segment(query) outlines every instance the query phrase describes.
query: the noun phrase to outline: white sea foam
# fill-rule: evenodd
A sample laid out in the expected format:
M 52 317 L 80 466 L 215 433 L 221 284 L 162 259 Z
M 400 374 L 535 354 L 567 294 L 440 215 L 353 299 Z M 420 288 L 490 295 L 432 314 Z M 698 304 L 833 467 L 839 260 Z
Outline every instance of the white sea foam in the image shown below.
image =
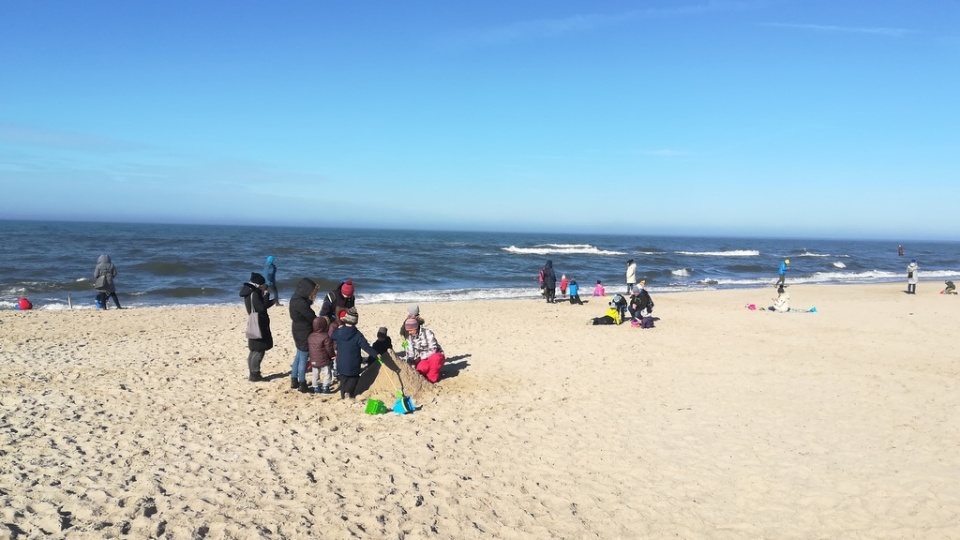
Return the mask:
M 681 269 L 672 270 L 671 273 L 673 276 L 682 277 L 689 277 L 690 273 L 688 269 L 684 268 L 679 268 Z
M 660 251 L 641 251 L 640 254 L 647 255 L 661 255 L 665 253 L 666 252 Z
M 827 254 L 821 254 L 809 252 L 805 252 L 803 253 L 792 256 L 795 257 L 819 257 L 824 258 L 829 257 L 833 257 L 833 255 Z
M 746 257 L 759 256 L 760 252 L 757 250 L 732 250 L 728 251 L 712 251 L 702 252 L 676 251 L 675 253 L 680 255 L 703 256 L 730 257 Z
M 77 282 L 84 282 L 89 280 L 89 279 L 85 277 L 82 277 L 75 280 Z
M 839 261 L 837 261 L 832 263 L 832 266 L 836 268 L 841 269 L 846 268 L 846 265 L 843 263 Z
M 512 245 L 501 249 L 509 253 L 520 254 L 550 255 L 555 254 L 577 254 L 600 255 L 624 255 L 625 253 L 617 251 L 603 250 L 588 244 L 544 244 L 526 248 L 517 247 Z

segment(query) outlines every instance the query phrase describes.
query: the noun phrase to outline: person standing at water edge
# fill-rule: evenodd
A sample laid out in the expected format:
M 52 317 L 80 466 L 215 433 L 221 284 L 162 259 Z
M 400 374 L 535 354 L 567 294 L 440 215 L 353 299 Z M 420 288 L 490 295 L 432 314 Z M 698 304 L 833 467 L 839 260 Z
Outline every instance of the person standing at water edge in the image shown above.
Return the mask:
M 626 275 L 627 294 L 631 294 L 636 283 L 636 265 L 633 259 L 627 260 Z
M 785 284 L 785 275 L 787 270 L 790 263 L 789 259 L 784 259 L 780 264 L 778 272 L 778 279 L 774 286 L 780 287 Z
M 306 370 L 309 357 L 309 348 L 308 339 L 313 330 L 313 320 L 317 317 L 311 306 L 315 298 L 318 288 L 314 281 L 308 278 L 302 278 L 298 283 L 294 293 L 289 302 L 288 308 L 291 320 L 291 327 L 296 349 L 296 354 L 291 367 L 291 388 L 299 388 L 299 391 L 305 393 L 309 391 L 306 381 Z
M 911 261 L 907 268 L 907 294 L 916 294 L 916 286 L 918 282 L 918 266 L 915 259 L 911 259 Z
M 264 276 L 252 272 L 250 281 L 243 283 L 239 295 L 244 298 L 244 303 L 247 314 L 257 313 L 259 327 L 261 335 L 261 339 L 248 339 L 248 361 L 249 381 L 254 382 L 264 381 L 261 374 L 261 365 L 265 352 L 273 348 L 273 342 L 269 316 L 267 309 L 274 304 L 274 300 L 270 299 Z
M 902 245 L 898 245 L 898 256 L 901 256 L 901 258 L 904 254 L 904 250 Z
M 107 309 L 107 300 L 112 297 L 117 309 L 121 308 L 115 289 L 114 280 L 117 274 L 117 270 L 109 255 L 103 254 L 98 258 L 94 273 L 94 285 L 98 293 L 97 298 L 98 303 L 102 309 Z
M 276 269 L 274 256 L 267 256 L 263 274 L 265 278 L 268 290 L 277 306 L 281 306 L 279 294 L 276 285 Z
M 542 270 L 543 278 L 543 283 L 546 301 L 548 303 L 555 303 L 555 299 L 557 280 L 553 266 L 552 260 L 547 260 L 545 265 Z

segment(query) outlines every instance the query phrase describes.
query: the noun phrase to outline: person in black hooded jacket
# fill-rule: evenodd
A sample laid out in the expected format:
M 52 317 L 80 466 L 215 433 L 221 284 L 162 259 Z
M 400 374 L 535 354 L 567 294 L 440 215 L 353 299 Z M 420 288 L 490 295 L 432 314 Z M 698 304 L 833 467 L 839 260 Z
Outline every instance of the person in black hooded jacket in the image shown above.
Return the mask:
M 291 328 L 297 351 L 291 367 L 291 388 L 299 388 L 300 393 L 310 392 L 306 382 L 306 370 L 309 357 L 308 337 L 313 330 L 313 319 L 317 318 L 311 306 L 315 298 L 318 288 L 315 282 L 308 278 L 302 278 L 298 283 L 294 292 L 288 304 L 291 321 Z
M 543 284 L 545 292 L 546 303 L 555 303 L 555 297 L 557 281 L 556 275 L 553 266 L 552 260 L 547 260 L 545 265 L 542 271 L 543 275 Z
M 272 349 L 273 343 L 269 315 L 267 311 L 276 301 L 269 296 L 264 276 L 258 273 L 252 273 L 250 280 L 242 285 L 239 295 L 244 299 L 245 308 L 247 313 L 257 313 L 258 321 L 261 334 L 261 339 L 248 339 L 248 359 L 249 381 L 254 382 L 264 381 L 261 374 L 261 363 L 267 350 Z

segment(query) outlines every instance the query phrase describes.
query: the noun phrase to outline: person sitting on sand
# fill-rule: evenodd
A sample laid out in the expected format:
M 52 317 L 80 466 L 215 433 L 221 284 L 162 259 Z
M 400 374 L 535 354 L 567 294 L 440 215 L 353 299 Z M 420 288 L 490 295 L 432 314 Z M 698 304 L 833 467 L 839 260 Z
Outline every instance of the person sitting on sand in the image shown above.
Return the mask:
M 790 298 L 783 285 L 778 287 L 778 297 L 774 301 L 774 305 L 769 307 L 768 310 L 783 313 L 790 311 Z
M 379 354 L 369 343 L 363 334 L 356 328 L 359 318 L 356 308 L 350 307 L 342 319 L 343 324 L 333 334 L 333 339 L 336 345 L 337 368 L 339 373 L 341 400 L 348 396 L 352 399 L 356 397 L 356 391 L 361 372 L 362 353 L 364 352 L 375 357 Z
M 593 318 L 588 321 L 594 325 L 618 325 L 622 322 L 620 311 L 615 302 L 612 301 L 608 303 L 608 308 L 603 316 Z
M 309 365 L 312 375 L 312 387 L 313 393 L 324 394 L 331 394 L 333 360 L 336 354 L 335 346 L 329 331 L 329 323 L 324 317 L 317 317 L 312 321 L 313 331 L 308 338 Z
M 946 286 L 942 293 L 945 294 L 957 294 L 956 288 L 954 283 L 952 281 L 948 280 L 944 282 Z
M 641 280 L 635 288 L 635 292 L 631 297 L 630 303 L 628 307 L 632 320 L 638 320 L 645 316 L 649 316 L 652 312 L 654 304 L 648 292 L 645 288 L 645 280 Z
M 407 362 L 416 362 L 415 369 L 429 381 L 435 384 L 440 380 L 440 373 L 446 359 L 442 349 L 433 332 L 420 324 L 417 320 L 410 318 L 404 324 L 409 335 L 407 357 Z
M 601 280 L 597 280 L 596 285 L 593 291 L 593 297 L 605 297 L 605 289 L 601 282 Z

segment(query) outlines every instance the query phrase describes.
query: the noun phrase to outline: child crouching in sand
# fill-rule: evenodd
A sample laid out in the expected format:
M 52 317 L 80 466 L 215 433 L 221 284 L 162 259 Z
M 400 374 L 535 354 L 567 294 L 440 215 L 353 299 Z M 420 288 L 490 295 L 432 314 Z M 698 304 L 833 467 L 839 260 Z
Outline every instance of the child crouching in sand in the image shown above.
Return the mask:
M 332 393 L 331 387 L 332 381 L 332 362 L 336 353 L 334 343 L 328 332 L 329 323 L 325 317 L 317 317 L 312 321 L 313 331 L 308 337 L 309 366 L 312 371 L 312 387 L 314 393 L 325 394 Z
M 445 361 L 445 356 L 432 331 L 422 326 L 416 318 L 410 318 L 405 321 L 404 326 L 409 335 L 407 357 L 408 362 L 416 362 L 416 370 L 432 383 L 437 383 L 440 378 L 440 372 Z
M 332 338 L 336 345 L 337 367 L 339 372 L 341 400 L 348 396 L 352 399 L 355 397 L 361 371 L 362 351 L 373 356 L 378 356 L 377 352 L 368 342 L 364 336 L 356 327 L 359 318 L 357 310 L 351 306 L 342 319 L 343 324 L 333 334 Z

